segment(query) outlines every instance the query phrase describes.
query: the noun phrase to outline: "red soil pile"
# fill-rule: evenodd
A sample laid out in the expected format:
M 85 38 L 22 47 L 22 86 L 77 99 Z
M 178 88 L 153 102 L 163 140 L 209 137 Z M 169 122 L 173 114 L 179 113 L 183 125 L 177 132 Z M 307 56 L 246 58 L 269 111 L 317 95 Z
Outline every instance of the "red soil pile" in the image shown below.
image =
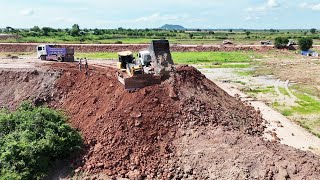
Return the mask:
M 16 109 L 21 103 L 22 101 L 27 100 L 33 101 L 35 104 L 40 105 L 46 102 L 51 100 L 52 96 L 52 92 L 54 92 L 54 88 L 53 86 L 56 79 L 59 78 L 59 73 L 51 71 L 47 71 L 32 69 L 31 70 L 27 69 L 0 69 L 0 107 L 4 107 L 8 108 L 12 110 Z
M 0 71 L 0 106 L 6 106 L 14 109 L 23 100 L 27 99 L 32 100 L 37 104 L 49 103 L 51 106 L 65 110 L 70 117 L 70 124 L 83 134 L 87 146 L 82 156 L 75 160 L 74 164 L 79 168 L 75 172 L 84 171 L 90 174 L 101 172 L 112 176 L 118 175 L 132 179 L 140 179 L 144 177 L 151 179 L 273 179 L 317 179 L 320 175 L 320 158 L 310 152 L 305 152 L 274 142 L 265 141 L 261 136 L 263 129 L 261 116 L 251 107 L 228 95 L 194 68 L 186 66 L 177 67 L 175 73 L 171 73 L 171 77 L 160 85 L 145 88 L 135 92 L 125 91 L 115 76 L 115 69 L 90 66 L 89 77 L 83 72 L 78 71 L 76 64 L 62 63 L 55 63 L 43 66 L 40 70 L 33 69 L 25 70 L 5 69 Z
M 66 110 L 71 117 L 70 123 L 76 128 L 80 130 L 89 146 L 82 160 L 81 169 L 91 173 L 104 172 L 110 175 L 121 175 L 127 178 L 133 170 L 137 170 L 141 176 L 155 173 L 174 156 L 175 149 L 172 145 L 177 129 L 190 127 L 211 125 L 224 127 L 225 130 L 238 130 L 251 135 L 260 135 L 263 130 L 261 115 L 252 108 L 231 97 L 212 82 L 207 79 L 195 68 L 187 66 L 180 66 L 170 78 L 160 85 L 145 88 L 135 92 L 127 92 L 117 80 L 115 74 L 115 68 L 92 68 L 88 77 L 77 69 L 75 65 L 64 65 L 62 77 L 56 82 L 57 96 L 56 106 Z M 52 66 L 56 69 L 60 68 L 58 64 Z

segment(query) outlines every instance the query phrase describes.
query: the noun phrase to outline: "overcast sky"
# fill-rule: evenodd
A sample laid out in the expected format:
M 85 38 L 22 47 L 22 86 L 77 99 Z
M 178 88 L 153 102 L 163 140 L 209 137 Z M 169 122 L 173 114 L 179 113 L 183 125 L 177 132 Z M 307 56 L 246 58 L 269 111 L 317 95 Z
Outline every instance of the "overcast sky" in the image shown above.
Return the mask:
M 79 24 L 81 28 L 116 28 L 120 27 L 129 28 L 156 28 L 166 24 L 177 24 L 189 28 L 233 28 L 256 29 L 268 29 L 273 28 L 282 29 L 293 28 L 297 29 L 306 28 L 316 28 L 320 29 L 320 0 L 159 0 L 155 1 L 151 0 L 1 0 L 0 10 L 1 14 L 0 19 L 0 27 L 13 26 L 11 27 L 27 28 L 36 25 L 41 27 L 46 26 L 61 28 L 71 27 L 74 24 Z

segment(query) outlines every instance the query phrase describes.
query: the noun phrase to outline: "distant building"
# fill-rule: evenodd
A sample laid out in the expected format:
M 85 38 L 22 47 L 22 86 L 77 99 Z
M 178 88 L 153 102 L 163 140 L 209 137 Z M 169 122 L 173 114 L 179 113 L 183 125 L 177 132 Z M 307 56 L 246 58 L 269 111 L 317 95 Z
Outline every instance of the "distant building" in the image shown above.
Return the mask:
M 306 51 L 301 51 L 301 55 L 306 56 L 319 57 L 319 54 L 317 52 L 310 50 Z

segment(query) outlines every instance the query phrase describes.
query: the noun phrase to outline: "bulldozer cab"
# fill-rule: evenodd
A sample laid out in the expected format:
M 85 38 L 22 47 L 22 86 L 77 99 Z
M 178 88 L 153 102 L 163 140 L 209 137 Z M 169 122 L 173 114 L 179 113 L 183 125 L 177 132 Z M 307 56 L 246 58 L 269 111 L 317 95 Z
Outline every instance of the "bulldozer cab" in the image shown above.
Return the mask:
M 119 52 L 118 55 L 119 60 L 118 64 L 118 68 L 121 69 L 125 69 L 127 68 L 127 64 L 132 64 L 134 61 L 133 53 L 130 51 L 122 51 L 124 52 Z

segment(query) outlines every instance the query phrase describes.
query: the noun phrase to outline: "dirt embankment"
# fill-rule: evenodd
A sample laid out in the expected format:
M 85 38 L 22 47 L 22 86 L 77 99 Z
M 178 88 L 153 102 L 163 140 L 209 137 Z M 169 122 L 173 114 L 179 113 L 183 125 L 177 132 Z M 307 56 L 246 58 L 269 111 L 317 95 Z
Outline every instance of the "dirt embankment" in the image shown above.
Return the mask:
M 22 101 L 26 100 L 30 100 L 39 105 L 52 99 L 54 90 L 54 81 L 61 75 L 57 72 L 48 70 L 48 71 L 39 70 L 33 69 L 32 70 L 28 69 L 0 69 L 0 107 L 6 107 L 10 109 L 15 109 Z
M 145 49 L 150 45 L 142 44 L 131 44 L 133 45 L 127 44 L 64 44 L 58 46 L 65 47 L 71 47 L 75 49 L 75 52 L 81 53 L 100 52 L 118 52 L 126 50 L 130 50 L 134 52 L 137 52 L 141 50 Z M 224 52 L 233 51 L 268 51 L 274 48 L 272 46 L 254 46 L 256 45 L 250 46 L 251 45 L 245 46 L 230 46 L 208 45 L 203 45 L 205 46 L 199 45 L 171 45 L 171 51 L 176 52 L 197 52 L 220 51 L 226 51 Z M 38 44 L 16 43 L 0 43 L 0 52 L 34 52 Z
M 264 141 L 261 136 L 264 129 L 261 114 L 239 100 L 230 96 L 194 68 L 181 65 L 171 77 L 160 85 L 145 88 L 135 92 L 125 91 L 115 76 L 115 69 L 107 68 L 91 67 L 89 77 L 78 70 L 76 64 L 47 64 L 46 67 L 61 72 L 61 76 L 55 81 L 52 100 L 48 102 L 50 106 L 63 109 L 71 118 L 69 123 L 83 134 L 87 147 L 83 155 L 73 162 L 78 167 L 76 172 L 82 171 L 92 174 L 101 172 L 111 176 L 119 176 L 134 179 L 140 179 L 144 177 L 151 179 L 180 179 L 184 178 L 197 179 L 213 178 L 224 179 L 279 179 L 283 178 L 300 179 L 317 179 L 320 175 L 320 158 L 310 153 L 303 152 L 274 142 Z M 28 88 L 23 91 L 33 95 L 33 90 Z M 38 78 L 40 84 L 47 80 Z M 18 77 L 12 80 L 22 82 Z M 14 83 L 13 88 L 20 83 Z M 11 83 L 7 81 L 3 86 Z M 2 98 L 10 98 L 6 96 Z
M 178 67 L 176 73 L 161 85 L 150 87 L 131 93 L 124 90 L 114 76 L 115 70 L 111 68 L 104 69 L 96 68 L 92 69 L 89 78 L 71 65 L 57 82 L 56 87 L 60 95 L 55 103 L 56 106 L 67 110 L 71 118 L 70 123 L 81 131 L 85 138 L 88 148 L 83 157 L 78 160 L 79 170 L 91 173 L 102 172 L 112 176 L 117 175 L 124 177 L 135 178 L 148 177 L 149 179 L 194 178 L 202 179 L 207 178 L 255 178 L 259 179 L 270 178 L 308 178 L 312 179 L 320 175 L 320 164 L 319 157 L 273 142 L 267 142 L 262 139 L 263 121 L 260 114 L 253 109 L 227 94 L 206 78 L 198 71 L 192 67 L 184 66 Z
M 13 34 L 0 34 L 0 40 L 5 40 L 13 38 L 17 38 L 20 36 Z

